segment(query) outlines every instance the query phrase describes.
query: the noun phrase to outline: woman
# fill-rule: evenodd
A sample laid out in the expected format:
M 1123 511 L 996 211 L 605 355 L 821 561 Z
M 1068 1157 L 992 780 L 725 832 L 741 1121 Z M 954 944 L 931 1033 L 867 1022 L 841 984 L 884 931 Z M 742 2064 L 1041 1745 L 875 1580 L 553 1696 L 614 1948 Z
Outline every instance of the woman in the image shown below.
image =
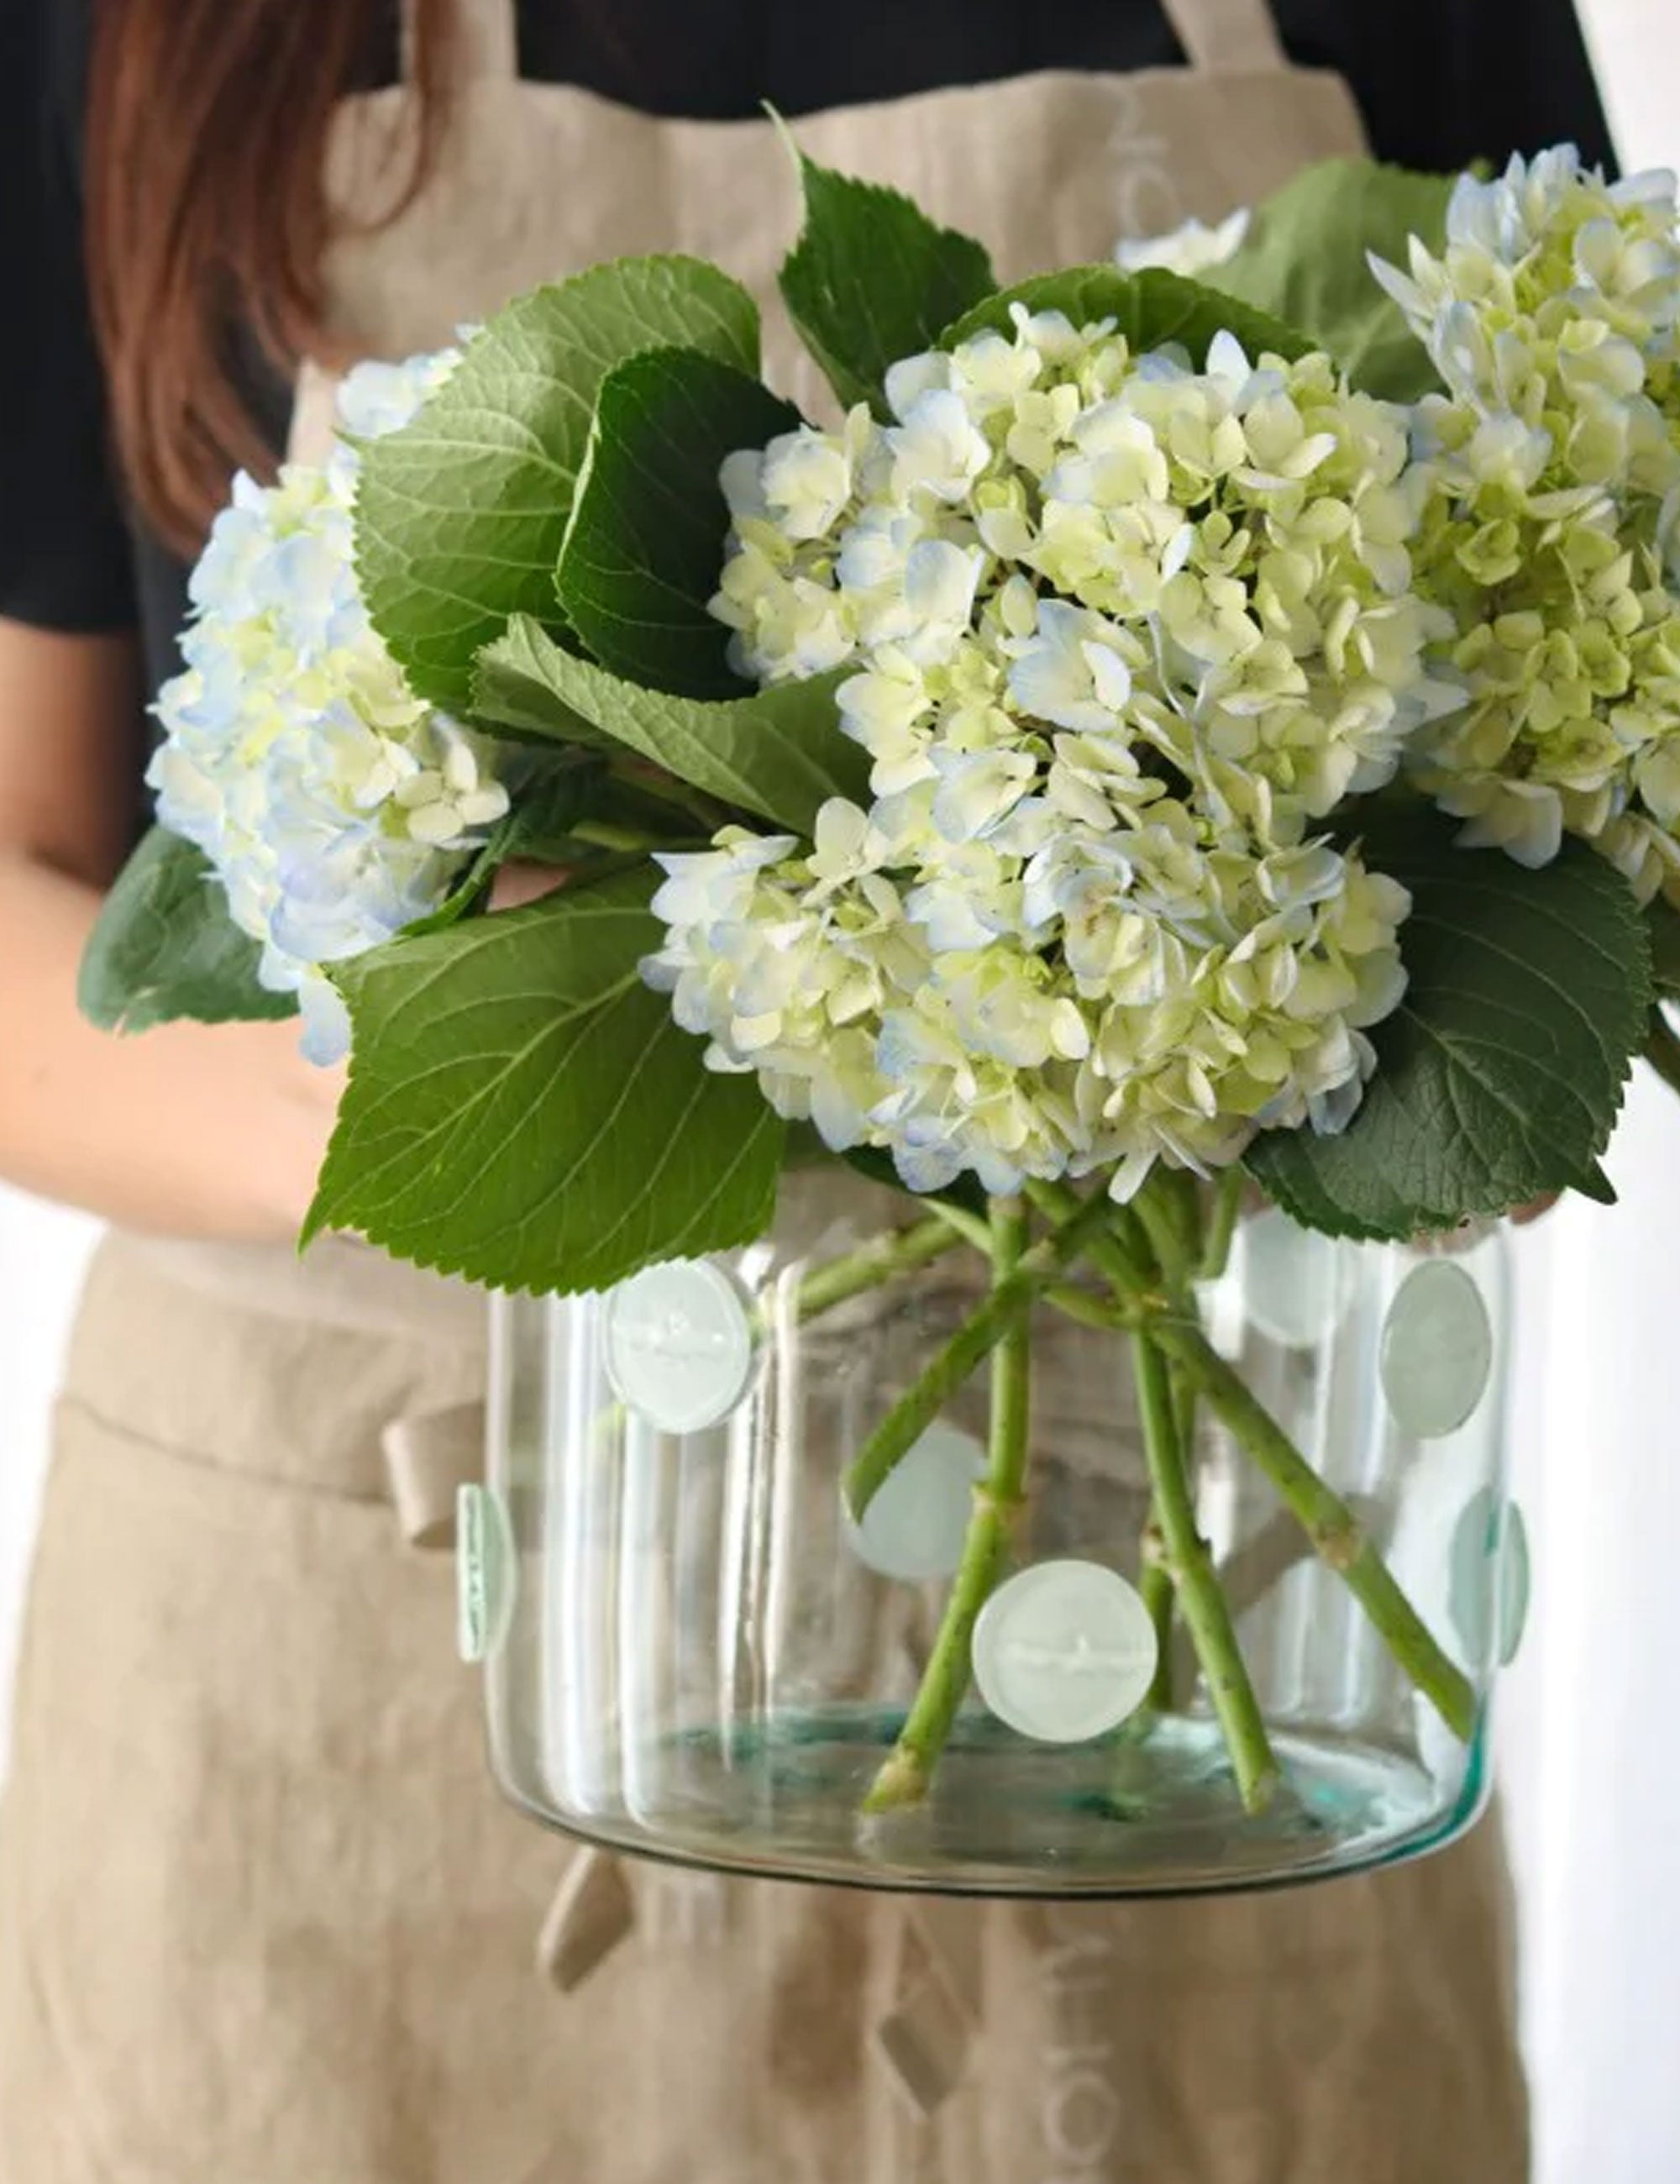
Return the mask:
M 472 1691 L 449 1671 L 441 1573 L 399 1539 L 381 1450 L 476 1394 L 483 1371 L 473 1301 L 343 1245 L 291 1260 L 337 1088 L 298 1060 L 292 1027 L 176 1028 L 110 1042 L 76 1019 L 75 966 L 99 899 L 141 818 L 142 703 L 169 670 L 188 556 L 236 462 L 273 455 L 299 359 L 417 348 L 533 280 L 626 248 L 684 247 L 717 255 L 763 289 L 786 233 L 788 194 L 758 100 L 772 98 L 822 157 L 898 180 L 984 235 L 1009 276 L 1259 196 L 1302 159 L 1358 148 L 1439 169 L 1566 136 L 1608 153 L 1567 0 L 1495 24 L 1477 0 L 1356 10 L 1289 0 L 1275 29 L 1260 0 L 1095 0 L 1040 10 L 927 0 L 878 12 L 532 0 L 417 1 L 400 64 L 392 8 L 364 0 L 110 0 L 96 21 L 42 0 L 14 11 L 7 244 L 14 316 L 0 439 L 0 1171 L 111 1217 L 72 1352 L 25 1640 L 0 1872 L 0 2170 L 10 2184 L 504 2184 L 521 2180 L 1116 2180 L 1164 2184 L 1516 2184 L 1527 2169 L 1497 1852 L 1485 1833 L 1425 1865 L 1291 1896 L 1181 1906 L 906 1910 L 894 1901 L 571 1865 L 543 1949 L 566 2000 L 537 1986 L 525 1961 L 565 1854 L 495 1802 L 480 1763 Z

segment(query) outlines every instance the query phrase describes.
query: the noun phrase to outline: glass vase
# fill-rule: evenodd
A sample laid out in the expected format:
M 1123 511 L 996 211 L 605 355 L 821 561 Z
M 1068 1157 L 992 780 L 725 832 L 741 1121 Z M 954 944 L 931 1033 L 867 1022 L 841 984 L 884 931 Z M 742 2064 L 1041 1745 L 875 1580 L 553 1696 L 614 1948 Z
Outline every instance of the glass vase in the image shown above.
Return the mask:
M 743 1251 L 650 1269 L 605 1295 L 494 1298 L 488 1469 L 460 1527 L 465 1644 L 484 1660 L 492 1762 L 504 1791 L 541 1820 L 621 1851 L 782 1877 L 992 1893 L 1115 1895 L 1252 1886 L 1328 1875 L 1427 1851 L 1468 1826 L 1488 1794 L 1488 1701 L 1496 1666 L 1515 1648 L 1527 1591 L 1521 1519 L 1506 1498 L 1504 1424 L 1510 1318 L 1505 1236 L 1491 1228 L 1408 1247 L 1330 1241 L 1261 1204 L 1213 1213 L 1176 1294 L 1125 1301 L 1078 1264 L 1039 1288 L 1015 1339 L 1015 1381 L 999 1379 L 995 1349 L 931 1390 L 999 1277 L 972 1240 L 940 1236 L 914 1201 L 836 1167 L 791 1173 L 771 1230 Z M 856 1474 L 909 1401 L 915 1429 L 862 1503 Z M 997 1406 L 1025 1400 L 1015 1491 L 999 1487 Z

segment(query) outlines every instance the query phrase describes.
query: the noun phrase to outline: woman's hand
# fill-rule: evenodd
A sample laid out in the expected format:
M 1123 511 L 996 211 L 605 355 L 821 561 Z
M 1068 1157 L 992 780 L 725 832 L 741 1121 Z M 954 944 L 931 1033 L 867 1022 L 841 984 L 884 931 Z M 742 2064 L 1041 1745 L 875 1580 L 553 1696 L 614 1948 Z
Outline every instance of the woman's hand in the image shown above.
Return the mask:
M 71 637 L 0 621 L 0 1173 L 34 1192 L 79 1205 L 119 1223 L 158 1233 L 281 1240 L 294 1238 L 311 1199 L 342 1087 L 342 1072 L 314 1069 L 299 1055 L 295 1022 L 209 1027 L 181 1022 L 125 1039 L 97 1030 L 80 1016 L 75 992 L 80 961 L 103 898 L 136 830 L 144 738 L 134 644 L 129 637 Z

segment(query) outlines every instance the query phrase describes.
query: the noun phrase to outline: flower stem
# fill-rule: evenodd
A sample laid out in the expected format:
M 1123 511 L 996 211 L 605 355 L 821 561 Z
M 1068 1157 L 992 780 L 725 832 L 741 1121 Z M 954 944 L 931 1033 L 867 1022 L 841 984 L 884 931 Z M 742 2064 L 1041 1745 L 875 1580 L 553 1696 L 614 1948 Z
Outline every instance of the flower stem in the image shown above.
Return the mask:
M 1156 1167 L 1133 1202 L 1135 1217 L 1176 1306 L 1188 1312 L 1203 1249 L 1199 1194 L 1189 1174 Z M 1156 1633 L 1157 1663 L 1148 1702 L 1157 1712 L 1171 1711 L 1174 1702 L 1173 1621 L 1176 1596 L 1172 1557 L 1158 1494 L 1153 1493 L 1140 1546 L 1141 1594 Z M 1193 1461 L 1197 1401 L 1194 1389 L 1175 1367 L 1169 1367 L 1178 1468 L 1188 1474 Z M 1149 1440 L 1148 1415 L 1142 1412 L 1147 1448 L 1153 1474 L 1158 1451 Z
M 1139 1330 L 1132 1337 L 1134 1369 L 1156 1511 L 1174 1591 L 1186 1621 L 1228 1748 L 1245 1811 L 1254 1814 L 1265 1810 L 1277 1786 L 1279 1771 L 1209 1551 L 1199 1531 L 1178 1427 L 1178 1408 L 1167 1360 L 1152 1333 Z
M 1322 1479 L 1236 1373 L 1211 1347 L 1198 1325 L 1163 1316 L 1151 1323 L 1152 1339 L 1177 1362 L 1262 1470 L 1303 1527 L 1318 1555 L 1340 1575 L 1386 1643 L 1388 1652 L 1455 1735 L 1467 1742 L 1477 1727 L 1477 1702 L 1472 1685 L 1435 1640 L 1346 1505 Z
M 933 1216 L 943 1222 L 977 1250 L 989 1257 L 992 1247 L 989 1227 L 985 1218 L 965 1207 L 943 1200 L 932 1199 L 927 1201 Z
M 1202 1246 L 1199 1206 L 1194 1179 L 1185 1171 L 1157 1167 L 1133 1201 L 1132 1211 L 1148 1239 L 1149 1249 L 1164 1278 L 1176 1293 L 1188 1294 L 1198 1274 Z
M 1100 1193 L 1083 1202 L 1069 1191 L 1070 1206 L 1061 1225 L 1025 1251 L 1012 1269 L 996 1282 L 984 1302 L 967 1318 L 869 1436 L 844 1474 L 844 1492 L 854 1518 L 861 1518 L 877 1490 L 951 1396 L 1013 1326 L 1023 1321 L 1037 1298 L 1053 1284 L 1063 1264 L 1090 1238 L 1110 1212 Z
M 1010 1492 L 1018 1498 L 1026 1457 L 1031 1375 L 1031 1333 L 1026 1319 L 1018 1319 L 1004 1336 L 993 1354 L 987 1479 L 994 1493 Z M 994 1279 L 1005 1279 L 1019 1268 L 1028 1245 L 1028 1223 L 1025 1207 L 1018 1197 L 995 1201 L 991 1207 Z
M 924 1796 L 971 1678 L 971 1643 L 976 1620 L 1006 1566 L 1020 1507 L 1029 1449 L 1031 1338 L 1026 1319 L 1018 1316 L 999 1339 L 992 1354 L 987 1472 L 977 1493 L 958 1568 L 929 1659 L 899 1737 L 863 1802 L 865 1811 L 877 1812 L 917 1802 Z M 1021 1265 L 1027 1238 L 1026 1217 L 1019 1199 L 993 1201 L 991 1223 L 994 1284 L 1005 1284 Z
M 644 852 L 670 845 L 644 831 L 625 827 L 604 819 L 581 819 L 569 829 L 575 840 L 619 852 Z
M 1170 1712 L 1174 1705 L 1173 1622 L 1174 1588 L 1164 1531 L 1160 1524 L 1156 1504 L 1152 1499 L 1149 1517 L 1143 1529 L 1140 1552 L 1140 1594 L 1154 1630 L 1157 1650 L 1155 1668 L 1144 1705 L 1153 1713 Z
M 1204 1280 L 1217 1280 L 1226 1271 L 1246 1181 L 1244 1171 L 1235 1163 L 1223 1170 L 1214 1190 L 1198 1275 Z
M 1049 1286 L 1044 1293 L 1046 1303 L 1082 1326 L 1101 1331 L 1129 1330 L 1137 1315 L 1108 1298 L 1071 1284 L 1057 1283 Z
M 930 1217 L 908 1228 L 882 1233 L 854 1251 L 814 1268 L 801 1280 L 797 1292 L 796 1316 L 802 1323 L 846 1301 L 926 1264 L 965 1240 L 956 1229 L 937 1217 Z
M 1116 1207 L 1099 1193 L 1084 1201 L 1066 1184 L 1028 1180 L 1026 1191 L 1030 1201 L 1057 1232 L 1065 1231 L 1072 1220 L 1081 1216 L 1093 1217 L 1091 1228 L 1081 1231 L 1080 1247 L 1082 1251 L 1093 1229 L 1100 1237 L 1103 1248 L 1117 1265 L 1125 1262 L 1128 1289 L 1134 1291 L 1151 1287 L 1152 1265 L 1129 1208 Z M 1112 1278 L 1093 1250 L 1089 1255 L 1114 1287 Z M 1129 1298 L 1121 1301 L 1129 1309 Z
M 1095 1235 L 1082 1246 L 1121 1300 L 1140 1311 L 1151 1339 L 1175 1362 L 1267 1477 L 1300 1524 L 1318 1555 L 1341 1576 L 1383 1639 L 1391 1655 L 1455 1735 L 1466 1742 L 1476 1730 L 1477 1703 L 1473 1687 L 1432 1636 L 1343 1502 L 1318 1474 L 1236 1372 L 1214 1350 L 1194 1320 L 1140 1294 L 1135 1253 L 1114 1235 Z M 1059 1186 L 1048 1186 L 1037 1201 L 1054 1218 L 1062 1199 Z

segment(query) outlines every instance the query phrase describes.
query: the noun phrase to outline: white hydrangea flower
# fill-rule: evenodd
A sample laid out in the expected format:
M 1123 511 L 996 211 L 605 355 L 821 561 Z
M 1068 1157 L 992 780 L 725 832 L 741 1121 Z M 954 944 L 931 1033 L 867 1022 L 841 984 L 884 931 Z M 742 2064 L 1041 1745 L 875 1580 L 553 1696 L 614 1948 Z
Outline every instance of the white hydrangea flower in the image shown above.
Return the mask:
M 782 443 L 725 470 L 737 525 L 715 610 L 735 629 L 737 666 L 767 682 L 856 662 L 861 672 L 842 690 L 843 716 L 876 761 L 875 790 L 888 795 L 929 774 L 933 745 L 993 746 L 1033 731 L 1101 728 L 1152 744 L 1230 810 L 1285 827 L 1324 816 L 1344 794 L 1381 786 L 1414 729 L 1459 701 L 1457 685 L 1430 674 L 1426 648 L 1442 621 L 1412 588 L 1410 549 L 1424 515 L 1426 478 L 1410 461 L 1405 412 L 1348 389 L 1325 357 L 1253 365 L 1228 335 L 1215 340 L 1202 373 L 1168 354 L 1135 359 L 1106 326 L 1080 330 L 1017 309 L 1013 342 L 989 332 L 945 354 L 907 359 L 889 376 L 900 422 L 877 428 L 856 410 L 840 437 L 807 432 L 800 443 L 829 483 L 851 477 L 849 501 L 823 500 L 827 530 L 813 534 L 809 508 L 778 523 L 765 483 L 787 459 Z
M 1445 248 L 1439 259 L 1414 240 L 1411 281 L 1385 265 L 1384 282 L 1427 331 L 1429 307 L 1437 301 L 1502 295 L 1522 303 L 1544 304 L 1572 289 L 1577 309 L 1602 311 L 1644 348 L 1654 333 L 1674 325 L 1676 176 L 1667 170 L 1651 170 L 1609 183 L 1599 170 L 1584 165 L 1576 147 L 1563 143 L 1528 159 L 1515 154 L 1500 176 L 1486 180 L 1467 172 L 1456 182 L 1447 209 Z
M 1249 208 L 1240 208 L 1210 226 L 1193 216 L 1168 232 L 1145 238 L 1122 238 L 1114 248 L 1115 262 L 1128 273 L 1159 267 L 1193 279 L 1230 260 L 1242 247 L 1252 217 Z
M 949 505 L 965 501 L 974 482 L 991 460 L 992 447 L 960 391 L 954 387 L 928 387 L 909 405 L 901 422 L 887 429 L 886 440 L 892 454 L 889 488 L 895 499 L 909 499 L 920 493 Z
M 670 877 L 652 905 L 668 929 L 665 948 L 643 967 L 685 1028 L 707 1036 L 712 1067 L 753 1071 L 779 1113 L 813 1122 L 832 1147 L 885 1147 L 910 1189 L 936 1190 L 966 1170 L 993 1192 L 1018 1190 L 1025 1179 L 1111 1172 L 1116 1191 L 1134 1190 L 1159 1156 L 1204 1169 L 1238 1158 L 1257 1128 L 1278 1124 L 1339 1129 L 1355 1111 L 1373 1058 L 1363 1032 L 1396 1006 L 1405 984 L 1395 936 L 1410 904 L 1403 889 L 1320 840 L 1265 851 L 1227 837 L 1156 788 L 1100 831 L 1071 821 L 1013 818 L 992 843 L 966 843 L 948 856 L 937 823 L 918 830 L 899 810 L 830 802 L 818 816 L 813 844 L 728 830 L 712 851 L 662 859 Z
M 1327 358 L 1251 359 L 1225 334 L 1198 371 L 1177 351 L 1135 356 L 1109 321 L 1084 326 L 1015 307 L 1011 327 L 892 367 L 886 424 L 855 410 L 837 432 L 802 432 L 728 460 L 722 476 L 734 526 L 714 612 L 733 630 L 737 665 L 766 684 L 848 664 L 837 697 L 842 725 L 871 755 L 872 806 L 826 806 L 810 845 L 728 833 L 705 855 L 673 859 L 656 905 L 668 942 L 644 968 L 720 1068 L 753 1069 L 780 1112 L 813 1121 L 832 1145 L 885 1147 L 911 1188 L 932 1190 L 966 1170 L 998 1192 L 1033 1178 L 1106 1173 L 1126 1191 L 1162 1156 L 1203 1168 L 1237 1158 L 1256 1129 L 1277 1123 L 1338 1129 L 1355 1108 L 1372 1058 L 1364 1032 L 1398 1002 L 1404 891 L 1317 838 L 1313 825 L 1347 794 L 1387 781 L 1408 738 L 1462 698 L 1427 661 L 1444 620 L 1413 588 L 1411 550 L 1433 505 L 1410 454 L 1406 414 L 1348 388 Z
M 1449 391 L 1419 405 L 1416 443 L 1432 501 L 1410 549 L 1426 588 L 1449 607 L 1453 632 L 1442 661 L 1467 701 L 1424 727 L 1415 744 L 1415 772 L 1446 811 L 1465 818 L 1467 843 L 1498 844 L 1531 865 L 1549 861 L 1566 833 L 1590 840 L 1625 872 L 1643 899 L 1661 889 L 1680 902 L 1680 564 L 1672 517 L 1680 503 L 1680 219 L 1673 175 L 1660 170 L 1611 184 L 1564 146 L 1485 182 L 1466 176 L 1455 187 L 1440 256 L 1413 242 L 1408 274 L 1378 263 L 1376 270 L 1427 347 Z
M 1056 727 L 1121 738 L 1122 720 L 1132 695 L 1132 665 L 1143 658 L 1142 644 L 1106 618 L 1065 601 L 1048 598 L 1036 601 L 1035 621 L 1031 632 L 1004 643 L 1010 661 L 1006 681 L 1007 692 L 1023 713 Z
M 417 699 L 369 622 L 353 571 L 352 521 L 359 443 L 401 427 L 452 370 L 459 353 L 452 349 L 399 365 L 363 364 L 346 376 L 338 395 L 339 438 L 324 469 L 288 465 L 271 488 L 239 476 L 190 581 L 193 619 L 181 640 L 186 669 L 163 688 L 156 709 L 167 733 L 148 772 L 161 822 L 202 849 L 224 885 L 235 922 L 263 944 L 259 975 L 266 986 L 299 995 L 306 1053 L 319 1061 L 338 1059 L 348 1042 L 346 1015 L 322 967 L 381 944 L 437 905 L 486 831 L 509 807 L 491 745 Z
M 1658 170 L 1610 183 L 1565 145 L 1527 161 L 1515 157 L 1498 179 L 1460 178 L 1449 206 L 1445 248 L 1438 258 L 1414 237 L 1406 272 L 1373 257 L 1371 267 L 1424 343 L 1452 395 L 1482 416 L 1516 419 L 1549 437 L 1549 464 L 1577 484 L 1622 485 L 1661 495 L 1680 480 L 1680 454 L 1662 417 L 1675 411 L 1675 366 L 1680 337 L 1680 235 L 1674 175 Z

